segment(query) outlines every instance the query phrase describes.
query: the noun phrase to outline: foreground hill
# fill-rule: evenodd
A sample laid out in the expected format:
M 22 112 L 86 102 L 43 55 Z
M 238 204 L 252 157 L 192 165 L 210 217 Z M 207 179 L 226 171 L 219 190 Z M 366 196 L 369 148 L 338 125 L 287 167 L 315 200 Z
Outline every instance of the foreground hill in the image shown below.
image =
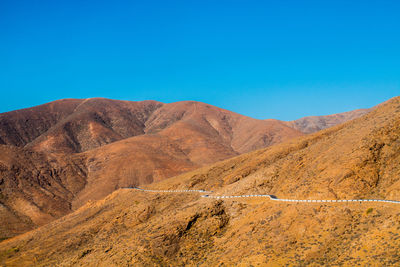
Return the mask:
M 127 189 L 120 189 L 101 201 L 89 203 L 72 213 L 36 230 L 0 243 L 0 262 L 9 266 L 34 265 L 87 265 L 91 266 L 132 265 L 138 266 L 159 265 L 224 265 L 242 264 L 299 265 L 314 264 L 337 265 L 398 265 L 400 257 L 400 213 L 398 205 L 377 203 L 333 203 L 319 204 L 301 203 L 295 204 L 274 202 L 264 199 L 218 200 L 203 198 L 194 193 L 150 193 Z M 400 98 L 398 97 L 355 120 L 311 135 L 233 158 L 147 186 L 156 189 L 202 189 L 213 190 L 215 194 L 233 195 L 242 194 L 273 194 L 281 198 L 312 199 L 354 199 L 367 198 L 400 200 Z

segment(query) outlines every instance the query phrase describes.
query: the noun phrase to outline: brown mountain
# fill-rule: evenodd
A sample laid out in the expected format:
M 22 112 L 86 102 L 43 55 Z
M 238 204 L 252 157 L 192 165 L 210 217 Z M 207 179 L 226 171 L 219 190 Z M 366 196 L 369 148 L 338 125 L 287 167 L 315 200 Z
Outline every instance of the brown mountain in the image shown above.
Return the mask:
M 352 111 L 324 116 L 311 116 L 298 119 L 293 121 L 285 122 L 287 125 L 304 133 L 307 134 L 313 133 L 324 129 L 329 128 L 342 123 L 358 118 L 366 114 L 373 109 L 359 109 Z
M 0 263 L 7 266 L 48 265 L 80 265 L 97 266 L 130 265 L 138 266 L 195 265 L 207 266 L 214 265 L 318 265 L 347 266 L 366 265 L 383 266 L 400 264 L 400 225 L 398 204 L 364 202 L 360 203 L 280 203 L 263 198 L 218 200 L 200 197 L 198 193 L 151 193 L 128 189 L 119 189 L 101 201 L 89 203 L 72 213 L 41 228 L 0 243 Z M 233 158 L 149 185 L 150 189 L 202 189 L 213 190 L 215 195 L 273 194 L 280 198 L 301 199 L 400 199 L 400 96 L 360 118 L 311 135 Z
M 95 98 L 83 100 L 61 100 L 31 108 L 0 114 L 0 140 L 1 144 L 0 167 L 0 217 L 4 218 L 4 224 L 0 225 L 0 238 L 6 238 L 44 224 L 69 212 L 91 200 L 99 200 L 120 187 L 151 183 L 169 177 L 246 152 L 284 141 L 303 134 L 278 121 L 267 121 L 257 120 L 202 103 L 190 101 L 168 104 L 152 101 L 132 102 Z
M 31 108 L 4 113 L 0 114 L 0 143 L 23 147 L 30 147 L 37 151 L 70 153 L 87 151 L 100 146 L 135 136 L 158 133 L 168 128 L 179 129 L 183 127 L 214 139 L 228 147 L 236 153 L 246 152 L 280 142 L 299 135 L 298 131 L 288 128 L 284 123 L 274 120 L 263 121 L 250 118 L 200 102 L 186 101 L 169 104 L 165 104 L 154 101 L 146 101 L 138 102 L 113 100 L 101 98 L 92 98 L 83 100 L 73 99 L 61 100 Z M 176 135 L 180 131 L 172 133 Z M 186 131 L 186 135 L 191 133 Z

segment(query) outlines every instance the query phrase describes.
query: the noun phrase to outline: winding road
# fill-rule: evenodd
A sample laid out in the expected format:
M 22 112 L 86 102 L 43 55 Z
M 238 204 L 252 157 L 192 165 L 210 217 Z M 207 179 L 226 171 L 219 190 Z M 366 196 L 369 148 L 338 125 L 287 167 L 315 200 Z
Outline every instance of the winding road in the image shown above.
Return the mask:
M 393 200 L 371 199 L 354 199 L 332 200 L 312 200 L 290 199 L 280 199 L 273 195 L 265 195 L 267 194 L 261 195 L 262 194 L 254 195 L 210 195 L 214 191 L 196 190 L 157 190 L 143 189 L 136 187 L 130 187 L 128 188 L 146 192 L 163 193 L 204 193 L 200 196 L 204 198 L 225 199 L 244 198 L 248 198 L 263 197 L 268 198 L 273 201 L 287 202 L 296 203 L 333 203 L 331 202 L 338 203 L 353 203 L 374 202 L 378 202 L 391 203 L 400 204 L 400 201 Z

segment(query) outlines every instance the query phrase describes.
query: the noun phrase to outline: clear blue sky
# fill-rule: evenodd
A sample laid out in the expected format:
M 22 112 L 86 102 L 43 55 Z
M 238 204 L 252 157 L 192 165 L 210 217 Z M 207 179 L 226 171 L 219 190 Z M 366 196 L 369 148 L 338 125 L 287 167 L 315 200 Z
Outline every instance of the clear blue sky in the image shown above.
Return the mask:
M 288 120 L 310 115 L 323 115 L 372 106 L 400 94 L 400 1 L 336 0 L 303 1 L 299 0 L 254 1 L 218 0 L 103 1 L 99 0 L 38 1 L 0 0 L 0 112 L 32 106 L 62 98 L 106 97 L 115 99 L 138 100 L 152 99 L 167 102 L 186 100 L 201 101 L 256 118 L 272 118 Z

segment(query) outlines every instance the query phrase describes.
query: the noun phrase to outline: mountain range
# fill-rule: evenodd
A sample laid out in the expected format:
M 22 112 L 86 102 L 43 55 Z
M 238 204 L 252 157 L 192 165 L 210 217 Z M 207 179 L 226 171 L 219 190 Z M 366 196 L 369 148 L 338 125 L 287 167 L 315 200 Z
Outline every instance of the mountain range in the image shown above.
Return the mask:
M 99 263 L 119 265 L 129 261 L 139 264 L 189 264 L 203 261 L 205 265 L 218 263 L 219 252 L 227 251 L 224 262 L 240 263 L 237 252 L 242 256 L 253 255 L 249 262 L 262 262 L 268 254 L 278 262 L 293 263 L 297 258 L 305 263 L 315 261 L 321 253 L 335 254 L 338 248 L 332 237 L 345 234 L 347 227 L 354 227 L 374 238 L 368 218 L 373 217 L 376 224 L 384 219 L 395 220 L 395 213 L 388 208 L 373 208 L 372 216 L 366 217 L 364 207 L 332 206 L 295 206 L 288 204 L 276 204 L 255 199 L 242 202 L 205 200 L 194 194 L 145 194 L 123 187 L 147 186 L 160 189 L 208 189 L 220 194 L 270 193 L 280 197 L 325 198 L 371 197 L 398 198 L 397 149 L 399 97 L 376 108 L 328 116 L 305 118 L 292 122 L 253 119 L 203 103 L 189 101 L 166 104 L 154 101 L 132 102 L 96 98 L 83 100 L 62 100 L 31 108 L 0 114 L 0 140 L 1 206 L 0 215 L 3 223 L 0 229 L 3 240 L 43 225 L 39 229 L 2 242 L 0 246 L 2 262 L 12 265 L 31 264 L 33 259 L 46 264 L 93 264 Z M 306 249 L 299 243 L 293 243 L 297 235 L 319 244 Z M 322 238 L 330 223 L 328 217 L 336 221 L 341 228 Z M 330 262 L 345 261 L 344 257 L 329 258 Z M 389 260 L 397 254 L 383 253 Z M 320 241 L 328 242 L 321 251 Z M 341 124 L 322 131 L 318 130 L 337 124 Z M 315 225 L 315 230 L 309 230 L 307 225 Z M 366 241 L 357 239 L 363 247 Z M 348 249 L 345 243 L 339 248 Z

